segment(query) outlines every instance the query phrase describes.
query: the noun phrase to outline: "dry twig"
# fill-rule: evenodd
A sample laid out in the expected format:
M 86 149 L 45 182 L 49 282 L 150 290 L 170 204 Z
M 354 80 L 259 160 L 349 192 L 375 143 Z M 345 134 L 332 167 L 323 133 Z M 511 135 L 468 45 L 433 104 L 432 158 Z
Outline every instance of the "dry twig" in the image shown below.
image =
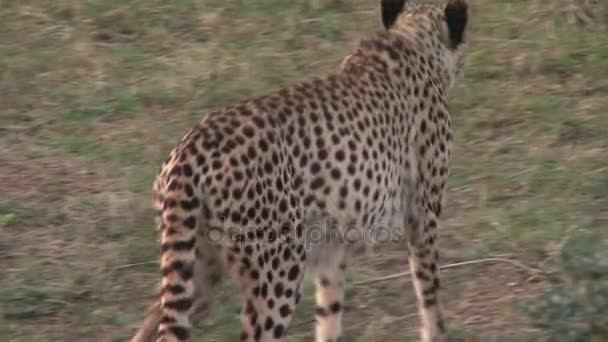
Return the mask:
M 144 265 L 153 264 L 157 264 L 160 262 L 156 261 L 145 261 L 147 262 L 143 262 L 128 264 L 117 266 L 112 269 L 117 270 L 128 268 Z
M 525 270 L 533 275 L 538 275 L 543 273 L 543 271 L 523 264 L 519 261 L 503 258 L 493 257 L 495 258 L 486 258 L 482 259 L 465 261 L 461 262 L 443 265 L 438 268 L 443 269 L 447 269 L 477 264 L 486 263 L 497 262 L 508 263 L 524 270 Z M 374 283 L 396 279 L 404 277 L 411 275 L 411 272 L 408 271 L 404 272 L 381 277 L 374 278 L 353 283 L 353 285 L 366 285 Z

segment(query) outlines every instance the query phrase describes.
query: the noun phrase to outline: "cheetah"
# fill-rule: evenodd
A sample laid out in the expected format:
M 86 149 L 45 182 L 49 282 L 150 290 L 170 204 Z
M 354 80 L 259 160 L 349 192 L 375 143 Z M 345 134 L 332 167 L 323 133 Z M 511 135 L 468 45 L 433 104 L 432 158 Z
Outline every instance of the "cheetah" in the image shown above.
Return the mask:
M 170 154 L 154 183 L 154 201 L 158 216 L 162 281 L 159 298 L 149 310 L 133 341 L 185 341 L 189 339 L 191 323 L 208 315 L 213 288 L 225 274 L 235 281 L 242 297 L 241 341 L 281 341 L 286 335 L 289 323 L 299 300 L 304 273 L 312 275 L 316 286 L 316 341 L 343 341 L 342 318 L 348 241 L 343 235 L 353 227 L 363 235 L 378 226 L 389 227 L 391 233 L 403 232 L 421 321 L 421 339 L 426 342 L 446 340 L 445 325 L 440 305 L 437 236 L 453 139 L 446 95 L 462 71 L 469 13 L 466 0 L 447 0 L 446 5 L 414 4 L 406 0 L 381 0 L 381 18 L 384 29 L 361 41 L 356 49 L 329 75 L 289 86 L 268 95 L 240 102 L 210 113 L 186 134 Z M 312 233 L 323 236 L 332 238 L 311 239 Z

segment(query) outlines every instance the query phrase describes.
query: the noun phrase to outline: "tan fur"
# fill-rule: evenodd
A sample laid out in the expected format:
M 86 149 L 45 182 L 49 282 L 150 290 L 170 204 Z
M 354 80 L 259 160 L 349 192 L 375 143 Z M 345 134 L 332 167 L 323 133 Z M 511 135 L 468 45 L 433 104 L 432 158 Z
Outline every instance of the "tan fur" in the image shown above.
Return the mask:
M 356 242 L 371 243 L 370 234 L 382 227 L 393 237 L 404 236 L 410 251 L 410 262 L 422 325 L 423 342 L 440 341 L 446 337 L 440 306 L 437 235 L 448 171 L 452 142 L 451 123 L 447 105 L 447 93 L 460 71 L 465 48 L 464 36 L 467 14 L 465 0 L 449 0 L 447 7 L 407 4 L 398 12 L 384 11 L 387 30 L 361 42 L 357 50 L 343 60 L 337 71 L 328 76 L 290 86 L 267 96 L 241 102 L 211 113 L 185 135 L 164 164 L 154 186 L 155 205 L 159 213 L 162 282 L 160 299 L 150 310 L 133 341 L 181 341 L 189 339 L 191 323 L 207 313 L 214 286 L 222 273 L 228 274 L 239 287 L 243 304 L 241 315 L 241 341 L 282 341 L 300 296 L 304 271 L 312 271 L 315 275 L 317 314 L 316 339 L 323 342 L 342 340 L 342 319 L 346 265 L 345 250 Z M 404 1 L 384 0 L 383 4 L 393 1 L 390 8 L 399 10 Z M 352 242 L 351 233 L 365 238 Z

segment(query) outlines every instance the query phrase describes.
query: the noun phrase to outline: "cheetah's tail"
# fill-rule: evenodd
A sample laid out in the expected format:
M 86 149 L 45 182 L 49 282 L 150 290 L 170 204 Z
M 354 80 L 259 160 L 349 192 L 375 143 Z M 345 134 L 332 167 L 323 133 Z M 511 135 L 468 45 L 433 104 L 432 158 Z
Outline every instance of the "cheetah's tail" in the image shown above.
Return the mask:
M 159 221 L 159 227 L 161 238 L 161 258 L 160 263 L 162 275 L 160 302 L 160 312 L 157 341 L 183 341 L 188 339 L 190 327 L 190 317 L 192 312 L 195 292 L 193 275 L 194 269 L 196 239 L 200 205 L 199 194 L 188 181 L 177 176 L 178 172 L 171 172 L 165 184 L 164 191 L 158 191 L 156 201 L 161 207 Z

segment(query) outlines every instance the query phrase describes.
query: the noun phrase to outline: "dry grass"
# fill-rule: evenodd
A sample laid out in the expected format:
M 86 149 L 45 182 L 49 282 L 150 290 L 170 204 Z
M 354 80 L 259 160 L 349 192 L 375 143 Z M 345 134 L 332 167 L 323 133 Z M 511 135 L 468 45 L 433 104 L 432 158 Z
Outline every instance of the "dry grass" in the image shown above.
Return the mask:
M 156 241 L 150 208 L 150 185 L 160 162 L 185 131 L 213 107 L 275 89 L 294 80 L 331 70 L 360 37 L 380 27 L 375 1 L 295 0 L 288 3 L 276 0 L 244 2 L 234 0 L 118 1 L 28 0 L 0 4 L 0 188 L 0 260 L 4 273 L 0 280 L 0 341 L 123 341 L 139 321 L 157 282 Z M 472 43 L 464 78 L 450 96 L 457 142 L 443 230 L 444 263 L 494 256 L 510 258 L 535 267 L 555 270 L 555 255 L 566 232 L 585 228 L 604 240 L 608 191 L 608 116 L 608 49 L 605 44 L 606 2 L 579 0 L 557 1 L 471 0 L 473 19 Z M 552 284 L 505 263 L 445 270 L 446 308 L 454 341 L 538 341 L 543 334 L 511 306 L 513 299 L 533 297 Z M 362 341 L 400 341 L 416 335 L 417 317 L 408 278 L 348 288 L 346 314 L 347 336 Z M 218 301 L 230 303 L 216 309 L 212 318 L 197 328 L 209 342 L 235 339 L 238 307 L 227 284 L 218 295 Z M 406 270 L 404 252 L 393 248 L 358 260 L 350 275 L 354 282 Z M 312 303 L 309 295 L 299 309 L 290 333 L 292 340 L 310 340 Z

